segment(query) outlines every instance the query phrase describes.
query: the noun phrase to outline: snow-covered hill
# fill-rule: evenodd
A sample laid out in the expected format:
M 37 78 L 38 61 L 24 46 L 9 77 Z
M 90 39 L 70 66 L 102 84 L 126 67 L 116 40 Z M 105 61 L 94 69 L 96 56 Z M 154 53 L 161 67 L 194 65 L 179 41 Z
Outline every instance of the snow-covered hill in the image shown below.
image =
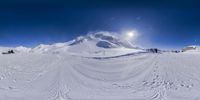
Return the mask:
M 34 48 L 19 47 L 15 48 L 0 48 L 0 52 L 4 52 L 12 49 L 17 53 L 13 54 L 5 54 L 7 55 L 0 54 L 0 100 L 200 100 L 200 61 L 199 63 L 200 56 L 200 52 L 186 53 L 185 52 L 177 53 L 166 52 L 160 53 L 151 53 L 145 52 L 141 49 L 135 47 L 127 42 L 107 33 L 96 33 L 94 34 L 89 34 L 78 38 L 69 42 L 63 43 L 58 43 L 50 45 L 40 45 Z
M 192 46 L 188 46 L 182 49 L 183 52 L 200 52 L 200 46 L 196 45 L 190 45 Z

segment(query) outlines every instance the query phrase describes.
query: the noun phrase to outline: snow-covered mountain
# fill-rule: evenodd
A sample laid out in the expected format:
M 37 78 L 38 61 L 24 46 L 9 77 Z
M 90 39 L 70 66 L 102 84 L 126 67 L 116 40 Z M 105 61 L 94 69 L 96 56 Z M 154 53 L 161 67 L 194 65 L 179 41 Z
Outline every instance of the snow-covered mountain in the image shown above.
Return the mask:
M 121 55 L 129 53 L 139 52 L 143 52 L 145 51 L 141 49 L 137 47 L 136 47 L 128 41 L 121 39 L 120 37 L 113 33 L 107 32 L 98 32 L 94 33 L 91 33 L 84 36 L 80 36 L 73 40 L 65 43 L 58 43 L 50 45 L 46 45 L 42 44 L 30 50 L 30 52 L 41 53 L 63 53 L 65 54 L 66 53 L 74 55 L 91 56 L 114 56 Z
M 69 45 L 71 45 L 80 44 L 86 42 L 94 42 L 97 47 L 104 48 L 117 48 L 121 47 L 128 48 L 134 48 L 134 46 L 128 41 L 122 39 L 116 34 L 108 32 L 95 32 L 97 33 L 92 33 L 88 34 L 85 36 L 81 36 L 74 40 L 74 42 Z

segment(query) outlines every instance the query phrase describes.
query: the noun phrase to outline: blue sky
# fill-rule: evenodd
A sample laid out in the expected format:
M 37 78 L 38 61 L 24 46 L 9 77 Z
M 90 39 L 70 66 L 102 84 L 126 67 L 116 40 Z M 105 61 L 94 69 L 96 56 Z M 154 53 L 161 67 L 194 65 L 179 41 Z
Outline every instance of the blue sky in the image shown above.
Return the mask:
M 188 45 L 200 45 L 200 8 L 198 0 L 130 0 L 65 0 L 9 0 L 5 1 L 0 1 L 0 46 L 17 46 L 22 45 L 31 47 L 43 43 L 47 44 L 57 42 L 61 42 L 68 41 L 80 35 L 83 35 L 89 32 L 94 31 L 108 31 L 120 33 L 123 30 L 130 30 L 135 29 L 139 31 L 140 35 L 137 41 L 137 45 L 141 45 L 143 47 L 157 47 L 165 49 L 172 49 L 181 48 Z

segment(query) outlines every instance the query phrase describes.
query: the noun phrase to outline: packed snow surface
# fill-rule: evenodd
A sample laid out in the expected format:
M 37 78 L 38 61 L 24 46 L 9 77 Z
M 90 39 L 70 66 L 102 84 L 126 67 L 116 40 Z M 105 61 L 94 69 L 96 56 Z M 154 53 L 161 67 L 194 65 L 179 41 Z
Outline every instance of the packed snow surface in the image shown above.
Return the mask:
M 28 49 L 24 47 L 17 48 L 15 54 L 5 54 L 7 55 L 0 54 L 0 100 L 200 100 L 200 52 L 169 53 L 148 53 L 143 50 L 136 48 L 130 48 L 121 44 L 116 47 L 106 48 L 97 46 L 98 41 L 90 40 L 85 40 L 81 42 L 78 42 L 74 40 L 69 43 L 61 43 L 50 45 L 40 45 L 32 49 Z M 0 48 L 3 51 L 14 48 Z M 116 41 L 111 44 L 116 46 Z M 109 42 L 111 41 L 103 40 Z
M 179 53 L 149 54 L 147 53 L 135 55 L 129 55 L 120 57 L 104 59 L 98 59 L 79 56 L 75 56 L 66 54 L 49 54 L 27 53 L 17 53 L 19 54 L 5 55 L 0 55 L 0 100 L 107 100 L 152 100 L 200 100 L 200 65 L 199 61 L 200 57 L 200 53 Z

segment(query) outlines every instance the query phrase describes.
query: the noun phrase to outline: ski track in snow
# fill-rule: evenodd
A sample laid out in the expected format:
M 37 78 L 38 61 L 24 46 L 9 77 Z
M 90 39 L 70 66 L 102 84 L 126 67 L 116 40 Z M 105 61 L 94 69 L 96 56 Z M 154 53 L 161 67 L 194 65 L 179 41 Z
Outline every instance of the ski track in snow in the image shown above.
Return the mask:
M 48 55 L 50 54 L 22 53 L 18 54 L 10 55 L 0 55 L 0 100 L 200 100 L 200 53 L 179 53 L 177 54 L 173 53 L 151 54 L 152 53 L 129 54 L 121 56 L 103 58 L 101 57 L 86 57 L 57 54 Z

